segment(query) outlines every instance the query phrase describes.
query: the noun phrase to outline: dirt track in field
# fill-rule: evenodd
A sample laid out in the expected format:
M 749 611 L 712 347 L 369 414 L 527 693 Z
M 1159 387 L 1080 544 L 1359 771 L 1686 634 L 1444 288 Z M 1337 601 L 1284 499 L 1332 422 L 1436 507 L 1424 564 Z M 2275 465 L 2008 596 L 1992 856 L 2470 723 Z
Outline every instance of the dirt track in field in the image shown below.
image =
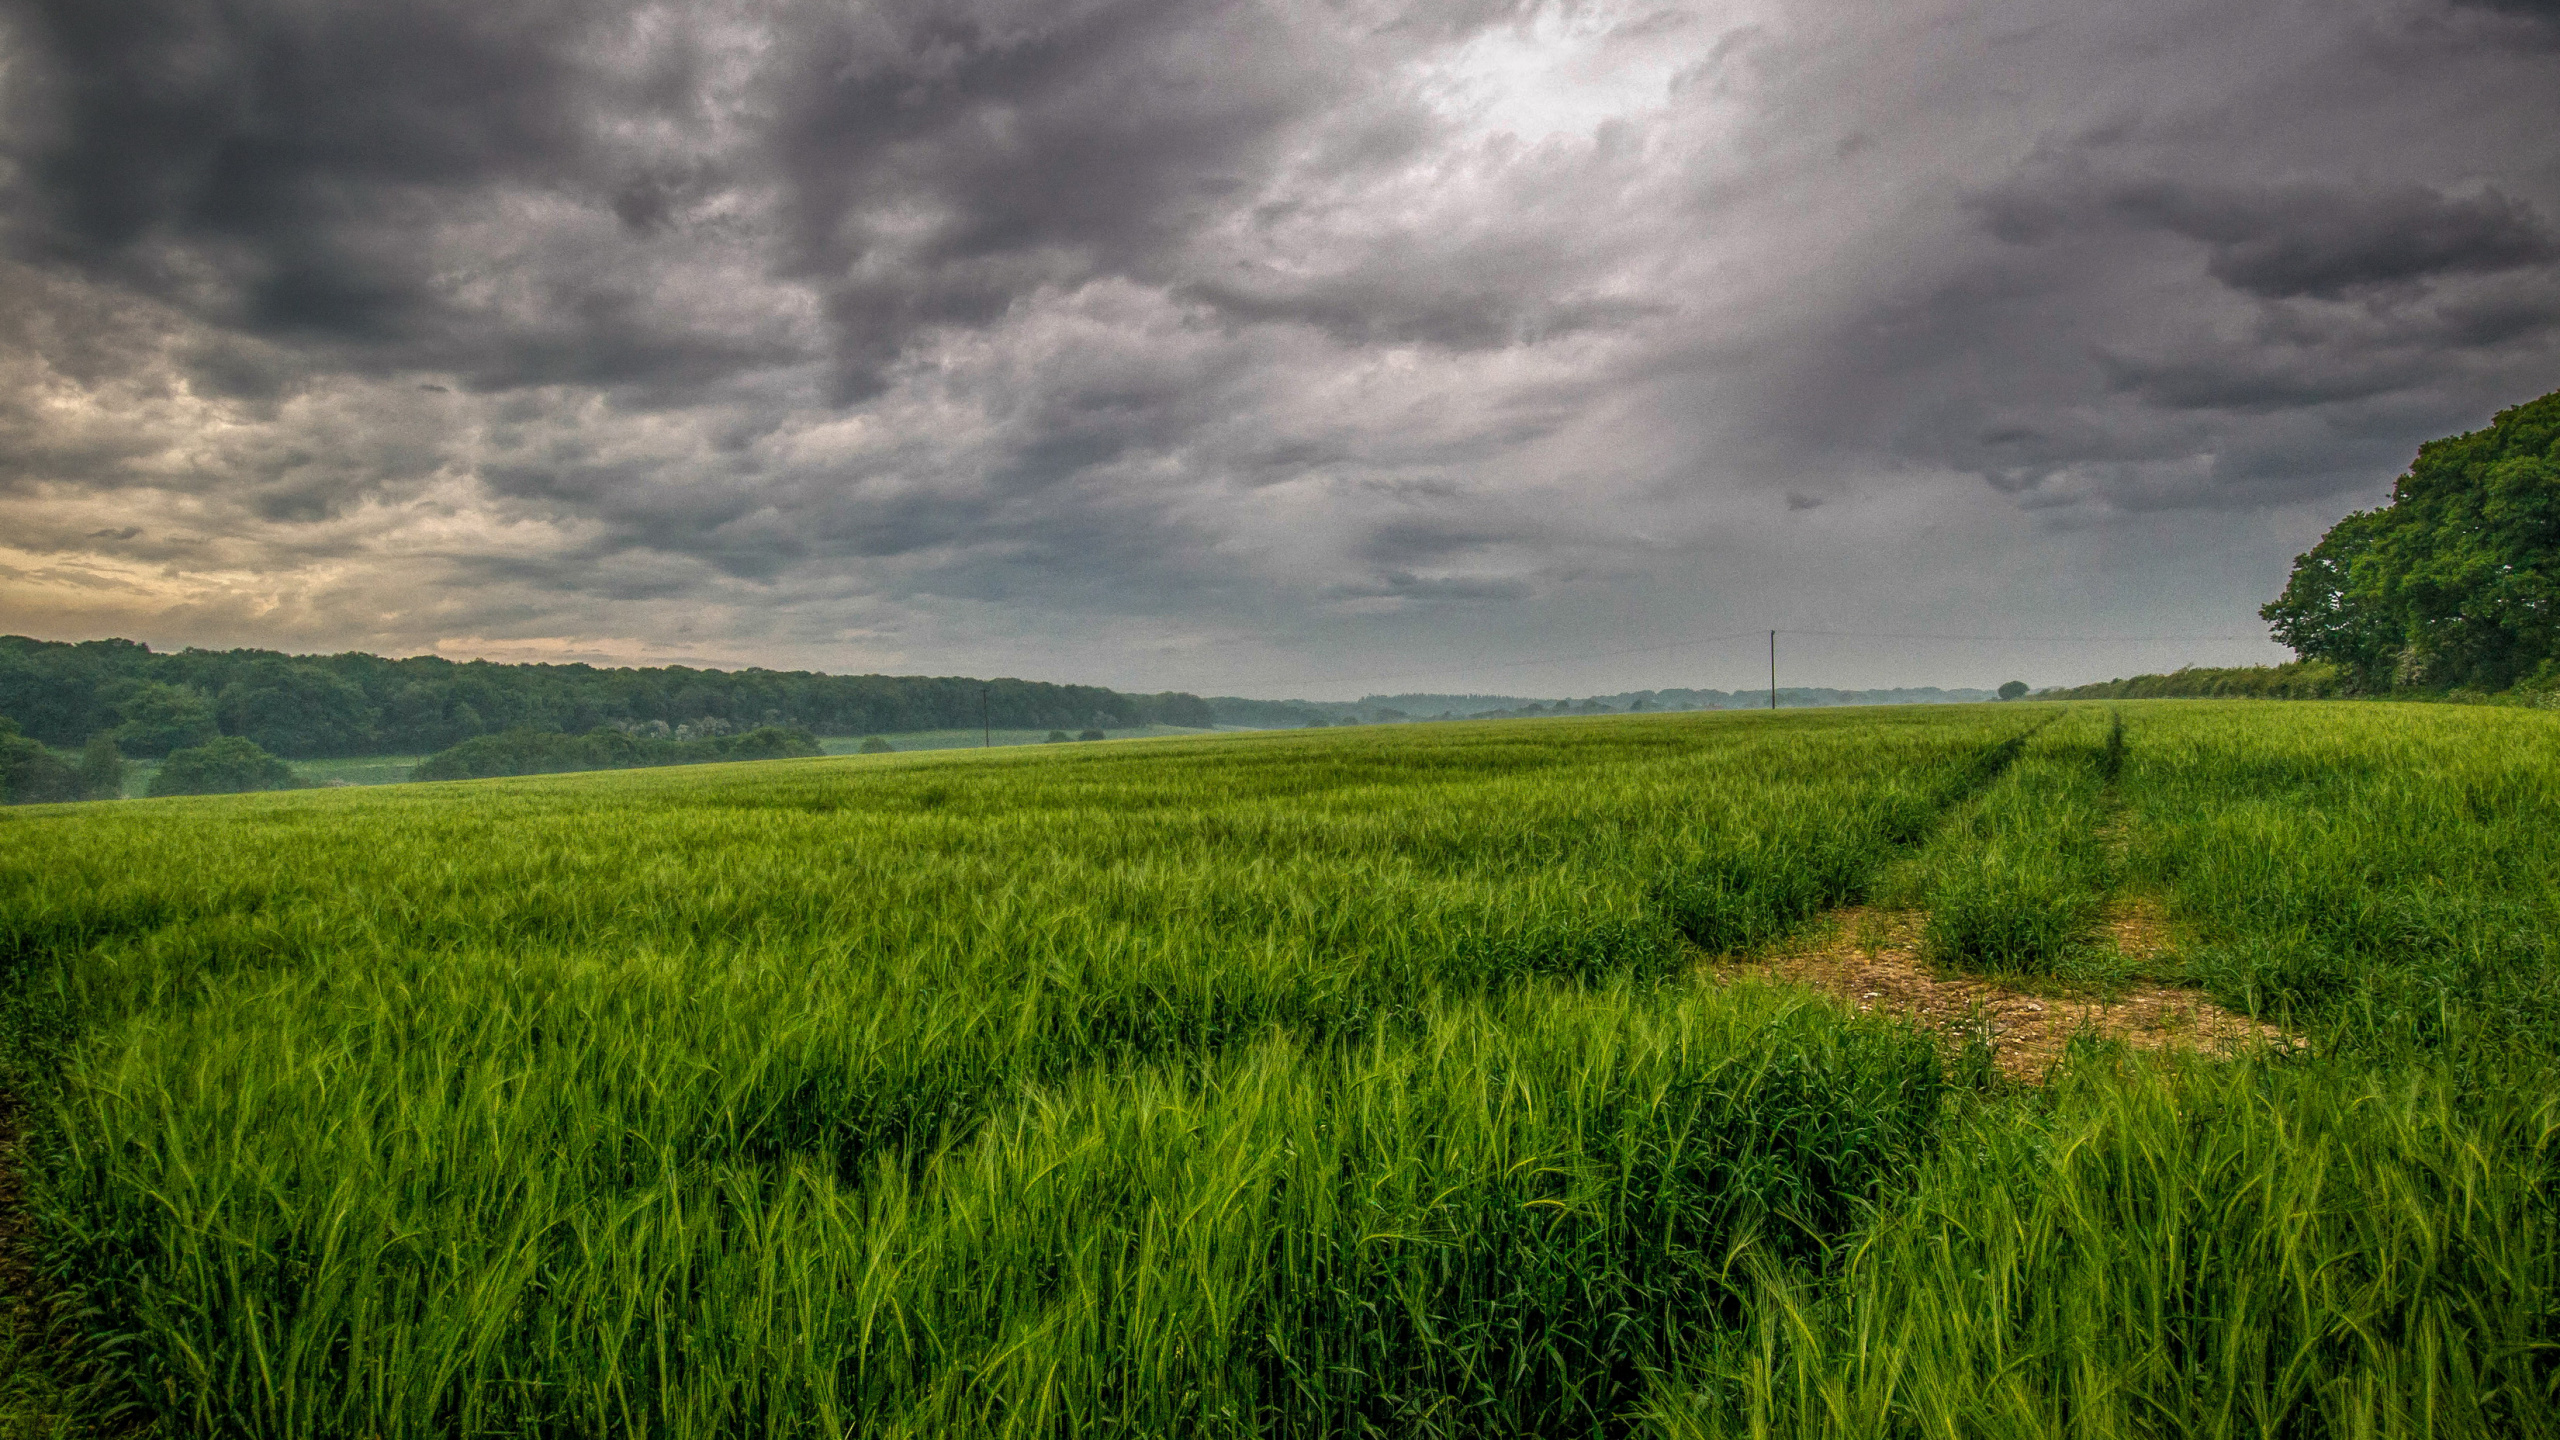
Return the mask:
M 1974 1033 L 1987 1040 L 1998 1068 L 2011 1079 L 2035 1084 L 2045 1077 L 2076 1033 L 2088 1030 L 2142 1049 L 2187 1048 L 2213 1054 L 2258 1046 L 2296 1044 L 2280 1030 L 2223 1008 L 2194 989 L 2138 980 L 2108 995 L 2045 992 L 1974 976 L 1936 973 L 1921 957 L 1922 912 L 1853 907 L 1839 912 L 1831 929 L 1759 956 L 1711 961 L 1706 972 L 1721 983 L 1739 978 L 1778 979 L 1818 989 L 1861 1011 L 1899 1014 L 1955 1040 Z M 2136 905 L 2112 910 L 2104 926 L 2107 936 L 2138 970 L 2149 971 L 2171 951 L 2168 933 L 2155 911 Z

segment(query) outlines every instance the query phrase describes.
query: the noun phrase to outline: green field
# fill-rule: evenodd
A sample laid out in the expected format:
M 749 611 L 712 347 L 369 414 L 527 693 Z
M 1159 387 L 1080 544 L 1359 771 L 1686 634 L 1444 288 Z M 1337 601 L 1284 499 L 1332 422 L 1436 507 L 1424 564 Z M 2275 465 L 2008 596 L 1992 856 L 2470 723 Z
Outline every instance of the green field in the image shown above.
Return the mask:
M 304 759 L 289 762 L 296 775 L 315 786 L 371 786 L 406 782 L 423 755 Z M 128 760 L 124 789 L 127 798 L 144 798 L 161 762 L 156 759 Z
M 1122 1435 L 2527 1436 L 2560 1430 L 2560 715 L 2509 708 L 2133 701 L 1511 721 L 833 759 L 0 811 L 5 1081 L 21 1104 L 26 1292 L 0 1371 L 0 1431 L 298 1436 Z M 1773 983 L 1710 983 L 1702 963 L 1801 936 L 1853 902 L 1924 910 L 1933 962 L 2051 992 L 2187 982 L 2300 1038 L 2263 1052 L 2135 1052 L 2092 1031 L 2041 1086 L 2002 1081 L 1978 1045 Z M 2101 917 L 2136 900 L 2165 914 L 2178 946 L 2141 975 L 2104 944 Z

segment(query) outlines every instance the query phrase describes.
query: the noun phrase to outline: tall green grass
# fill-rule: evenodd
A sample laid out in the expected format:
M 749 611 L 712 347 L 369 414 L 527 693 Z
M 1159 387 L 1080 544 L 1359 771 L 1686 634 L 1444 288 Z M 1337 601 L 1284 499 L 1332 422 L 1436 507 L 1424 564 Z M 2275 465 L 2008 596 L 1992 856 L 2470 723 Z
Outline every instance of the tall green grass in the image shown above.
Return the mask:
M 2239 706 L 2168 712 L 2139 733 L 2125 789 L 2136 826 L 2135 865 L 2199 935 L 2192 973 L 2221 999 L 2387 1061 L 2417 1053 L 2497 1076 L 2509 1065 L 2560 1053 L 2560 812 L 2560 717 L 2540 712 L 2363 704 L 2309 706 L 2285 725 L 2253 725 Z
M 2560 1307 L 2552 718 L 2513 710 L 2130 703 L 2119 710 L 2024 706 L 1460 725 L 863 759 L 19 811 L 0 817 L 0 1047 L 36 1121 L 29 1156 L 61 1393 L 160 1433 L 274 1435 L 2507 1435 L 2554 1429 Z M 2028 976 L 2068 969 L 2110 893 L 2157 893 L 2213 993 L 2296 1028 L 2309 1052 L 2140 1062 L 2084 1045 L 2047 1090 L 1963 1091 L 1930 1040 L 1796 993 L 1691 982 L 1698 955 L 1755 947 L 1862 897 L 1925 905 L 1948 962 Z
M 2293 706 L 2275 723 L 2235 706 L 2127 705 L 2118 780 L 2131 881 L 2160 888 L 2179 926 L 2202 939 L 2185 962 L 2218 996 L 2295 1028 L 2309 1050 L 2146 1062 L 2093 1042 L 2077 1048 L 2050 1091 L 1966 1107 L 1950 1121 L 1914 1189 L 1839 1252 L 1839 1269 L 1817 1277 L 1765 1263 L 1750 1325 L 1724 1334 L 1652 1403 L 1651 1423 L 1668 1435 L 1903 1436 L 2515 1436 L 2560 1433 L 2560 1021 L 2552 1006 L 2560 885 L 2554 885 L 2554 725 L 2544 718 L 2367 706 Z
M 98 1309 L 132 1398 L 177 1427 L 273 1434 L 589 1431 L 626 1422 L 679 1434 L 780 1426 L 783 1413 L 1031 1432 L 1083 1425 L 1085 1399 L 1009 1400 L 985 1357 L 937 1340 L 897 1383 L 826 1379 L 845 1351 L 871 1375 L 913 1324 L 971 1335 L 946 1291 L 1051 1276 L 1064 1260 L 1008 1242 L 849 1330 L 795 1329 L 814 1350 L 785 1364 L 776 1332 L 710 1324 L 806 1266 L 833 1293 L 899 1232 L 877 1207 L 950 1205 L 983 1149 L 1064 1103 L 1089 1126 L 1211 1103 L 1249 1081 L 1344 1146 L 1349 1063 L 1402 1075 L 1459 1012 L 1537 987 L 1561 1016 L 1593 985 L 1612 1024 L 1647 1025 L 1688 955 L 1769 938 L 1856 894 L 1872 870 L 1983 781 L 2017 720 L 1993 713 L 1964 724 L 1659 722 L 1497 727 L 1113 747 L 1011 757 L 901 757 L 120 808 L 2 829 L 7 953 L 60 1048 L 46 1203 L 55 1283 Z M 1416 1212 L 1411 1273 L 1442 1275 L 1429 1306 L 1319 1298 L 1302 1276 L 1255 1292 L 1260 1338 L 1207 1366 L 1238 1423 L 1308 1425 L 1327 1408 L 1397 1426 L 1599 1426 L 1638 1395 L 1625 1344 L 1675 1350 L 1669 1270 L 1603 1244 L 1577 1294 L 1636 1293 L 1601 1341 L 1577 1307 L 1503 1290 L 1501 1252 L 1472 1248 L 1506 1191 L 1448 1151 L 1464 1110 L 1435 1088 L 1404 1141 L 1432 1206 Z M 1610 1097 L 1621 1084 L 1673 1085 L 1707 1104 L 1717 1073 L 1774 1065 L 1776 1095 L 1603 1173 L 1657 1192 L 1724 1151 L 1785 1154 L 1801 1167 L 1751 1185 L 1824 1197 L 1762 1207 L 1788 1234 L 1836 1232 L 1893 1167 L 1788 1141 L 1878 1129 L 1896 1155 L 1919 1145 L 1929 1105 L 1897 1120 L 1874 1089 L 1766 1059 L 1782 1038 L 1725 1022 L 1671 1070 L 1590 1059 L 1562 1078 L 1520 1060 L 1520 1102 L 1583 1137 L 1677 1118 Z M 1587 1223 L 1735 1230 L 1735 1198 L 1683 1191 L 1630 1219 L 1604 1206 Z M 1121 1181 L 1054 1242 L 1085 1243 L 1155 1212 L 1154 1181 Z M 1284 1219 L 1283 1243 L 1351 1264 L 1403 1232 L 1338 1244 L 1315 1218 Z M 1499 1149 L 1517 1185 L 1609 1154 Z M 1934 1060 L 1896 1039 L 1887 1091 L 1934 1094 Z M 993 1216 L 1027 1192 L 1009 1172 L 971 1203 Z M 1444 1333 L 1452 1358 L 1381 1366 Z M 1344 1186 L 1374 1179 L 1359 1149 L 1336 1152 Z M 1806 1011 L 1790 1055 L 1834 1044 Z M 1124 1403 L 1168 1404 L 1150 1377 Z M 1117 1339 L 1088 1360 L 1121 1375 Z M 1490 1036 L 1464 1054 L 1521 1053 Z M 1055 1325 L 1107 1324 L 1070 1306 Z
M 1195 1066 L 1101 1070 L 1012 1093 L 979 1127 L 924 1154 L 765 1153 L 753 1079 L 664 1062 L 738 1046 L 717 1004 L 662 1056 L 615 1054 L 610 1002 L 576 984 L 506 1019 L 512 1045 L 491 1047 L 487 1021 L 385 983 L 341 1022 L 444 1088 L 406 1087 L 400 1106 L 313 1107 L 308 1096 L 377 1079 L 363 1052 L 293 1049 L 246 1014 L 228 1017 L 226 1046 L 100 1078 L 94 1093 L 181 1076 L 197 1089 L 92 1114 L 72 1155 L 85 1260 L 153 1300 L 134 1318 L 196 1342 L 155 1351 L 146 1385 L 177 1397 L 182 1427 L 273 1434 L 618 1433 L 1334 1433 L 1368 1423 L 1403 1434 L 1564 1433 L 1601 1427 L 1676 1359 L 1684 1337 L 1739 1314 L 1726 1269 L 1746 1238 L 1799 1254 L 1843 1233 L 1916 1157 L 1938 1103 L 1937 1061 L 1925 1041 L 1765 991 L 1652 1004 L 1622 989 L 1433 1006 L 1404 1040 L 1312 1051 L 1277 1034 Z M 140 1145 L 162 1151 L 149 1189 L 114 1182 L 115 1156 Z M 192 1144 L 128 1127 L 150 1111 L 196 1118 Z M 295 1013 L 271 995 L 252 1013 Z
M 2560 1221 L 2549 1189 L 2560 1147 L 2560 1098 L 2547 1088 L 2474 1098 L 2433 1069 L 2389 1077 L 2332 1065 L 2139 1064 L 2097 1051 L 2064 1077 L 2048 1115 L 1979 1114 L 1949 1138 L 1912 1197 L 1853 1246 L 1836 1283 L 1801 1285 L 1770 1266 L 1752 1330 L 1727 1336 L 1687 1384 L 1662 1391 L 1655 1417 L 1669 1436 L 2521 1436 L 2560 1433 L 2553 1341 L 2560 1332 Z
M 2106 717 L 2085 708 L 2049 717 L 2020 744 L 2015 762 L 1958 813 L 1887 888 L 1897 902 L 1926 909 L 1923 944 L 1929 960 L 1950 968 L 2004 976 L 2051 976 L 2076 970 L 2115 881 L 2105 838 L 2111 817 L 2103 795 L 2127 743 Z

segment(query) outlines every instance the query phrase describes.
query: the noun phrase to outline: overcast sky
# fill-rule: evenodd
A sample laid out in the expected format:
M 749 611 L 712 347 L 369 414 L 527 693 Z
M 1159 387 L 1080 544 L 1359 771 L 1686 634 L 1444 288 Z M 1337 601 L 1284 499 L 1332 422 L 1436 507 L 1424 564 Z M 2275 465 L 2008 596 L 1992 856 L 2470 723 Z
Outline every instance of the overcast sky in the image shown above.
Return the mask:
M 0 631 L 197 645 L 1020 676 L 1205 693 L 1332 696 L 1398 688 L 1548 694 L 1765 683 L 1767 628 L 1854 633 L 1782 639 L 1785 682 L 1829 685 L 2065 683 L 2181 664 L 2279 660 L 2254 612 L 2327 524 L 2383 497 L 2420 442 L 2560 386 L 2560 1 L 1616 3 L 796 0 L 0 0 Z

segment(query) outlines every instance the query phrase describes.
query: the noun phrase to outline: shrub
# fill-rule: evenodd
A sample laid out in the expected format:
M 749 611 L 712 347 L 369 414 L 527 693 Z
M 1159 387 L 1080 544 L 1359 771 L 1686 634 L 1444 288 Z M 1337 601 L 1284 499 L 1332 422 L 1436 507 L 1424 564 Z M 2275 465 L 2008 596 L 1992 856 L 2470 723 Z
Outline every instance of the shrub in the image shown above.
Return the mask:
M 285 763 L 244 737 L 228 736 L 171 753 L 152 780 L 148 791 L 152 797 L 257 792 L 299 787 L 302 783 Z
M 1105 732 L 1098 729 L 1085 729 L 1076 738 L 1080 741 L 1098 741 L 1106 738 Z
M 894 753 L 894 746 L 882 737 L 876 736 L 864 737 L 858 748 L 858 753 L 868 755 Z
M 710 752 L 704 759 L 738 761 L 810 757 L 823 753 L 814 736 L 807 730 L 795 727 L 763 726 L 737 734 L 717 737 L 707 742 Z
M 1069 741 L 1069 736 L 1062 730 L 1053 729 L 1047 733 L 1043 743 L 1065 743 Z

